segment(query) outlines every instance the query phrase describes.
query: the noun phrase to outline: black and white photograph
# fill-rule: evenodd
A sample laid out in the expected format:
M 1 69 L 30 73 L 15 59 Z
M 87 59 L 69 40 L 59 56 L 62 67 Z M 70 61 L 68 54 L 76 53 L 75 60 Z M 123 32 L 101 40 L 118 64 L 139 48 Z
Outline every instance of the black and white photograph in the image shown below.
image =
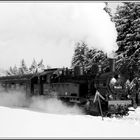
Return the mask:
M 140 46 L 140 2 L 102 1 L 11 1 L 0 1 L 0 138 L 57 138 L 85 138 L 90 139 L 103 138 L 140 138 Z

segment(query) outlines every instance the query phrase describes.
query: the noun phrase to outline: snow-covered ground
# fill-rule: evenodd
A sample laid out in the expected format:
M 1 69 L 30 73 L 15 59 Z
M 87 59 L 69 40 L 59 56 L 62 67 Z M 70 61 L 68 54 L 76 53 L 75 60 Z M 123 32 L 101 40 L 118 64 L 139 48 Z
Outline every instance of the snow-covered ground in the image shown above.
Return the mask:
M 122 137 L 129 138 L 140 138 L 140 106 L 135 111 L 131 111 L 129 115 L 122 118 L 106 118 L 98 117 L 88 115 L 84 115 L 82 111 L 76 106 L 72 107 L 67 106 L 60 101 L 56 99 L 45 100 L 40 98 L 33 98 L 31 103 L 27 105 L 27 103 L 23 94 L 18 93 L 2 94 L 1 92 L 0 97 L 0 137 L 11 137 L 9 138 L 16 137 L 32 137 L 36 138 L 41 137 L 50 138 L 77 138 L 75 137 L 82 138 L 118 138 Z M 29 108 L 22 108 L 25 104 Z
M 104 118 L 103 121 L 101 117 L 90 116 L 88 115 L 56 114 L 46 113 L 29 110 L 18 108 L 17 108 L 0 107 L 0 137 L 51 137 L 55 138 L 64 137 L 70 137 L 68 138 L 76 137 L 85 138 L 83 137 L 94 138 L 105 138 L 105 137 L 109 138 L 114 138 L 125 137 L 134 138 L 140 137 L 140 108 L 136 108 L 135 112 L 131 112 L 129 116 L 120 119 L 118 118 Z

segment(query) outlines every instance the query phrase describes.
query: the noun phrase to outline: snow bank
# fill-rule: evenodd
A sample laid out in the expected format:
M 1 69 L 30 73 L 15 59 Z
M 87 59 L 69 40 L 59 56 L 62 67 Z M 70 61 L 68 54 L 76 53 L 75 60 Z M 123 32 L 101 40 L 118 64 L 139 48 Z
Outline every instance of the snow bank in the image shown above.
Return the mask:
M 101 117 L 97 117 L 86 115 L 60 115 L 44 113 L 20 109 L 13 109 L 5 107 L 0 107 L 0 137 L 54 137 L 52 138 L 59 137 L 71 137 L 69 138 L 76 137 L 96 138 L 98 137 L 102 138 L 106 137 L 110 138 L 127 137 L 131 138 L 134 137 L 140 137 L 139 128 L 140 130 L 140 122 L 138 118 L 140 118 L 140 108 L 136 109 L 136 111 L 132 113 L 129 114 L 131 115 L 120 119 L 116 118 L 104 118 L 104 120 L 103 121 Z M 131 118 L 133 117 L 134 119 Z

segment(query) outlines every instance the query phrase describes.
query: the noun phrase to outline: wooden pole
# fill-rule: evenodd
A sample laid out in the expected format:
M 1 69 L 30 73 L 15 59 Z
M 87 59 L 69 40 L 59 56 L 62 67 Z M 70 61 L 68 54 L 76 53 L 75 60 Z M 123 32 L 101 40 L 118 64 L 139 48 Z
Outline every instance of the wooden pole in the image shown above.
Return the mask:
M 98 100 L 100 111 L 102 118 L 103 121 L 103 114 L 101 104 L 99 95 L 98 98 L 97 96 Z

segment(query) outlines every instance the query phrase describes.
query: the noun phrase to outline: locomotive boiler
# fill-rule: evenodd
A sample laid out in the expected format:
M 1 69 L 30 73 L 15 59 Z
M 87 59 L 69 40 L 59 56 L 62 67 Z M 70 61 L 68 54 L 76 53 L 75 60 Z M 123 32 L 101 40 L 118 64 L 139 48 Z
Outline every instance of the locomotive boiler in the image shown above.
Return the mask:
M 125 84 L 126 84 L 127 78 L 120 73 L 115 71 L 115 60 L 110 58 L 110 71 L 106 72 L 103 72 L 101 65 L 94 65 L 91 69 L 90 73 L 85 72 L 81 67 L 77 66 L 73 69 L 63 68 L 59 68 L 47 69 L 40 73 L 22 75 L 12 76 L 8 76 L 0 77 L 0 84 L 5 91 L 13 89 L 23 89 L 28 97 L 35 96 L 44 96 L 44 98 L 58 98 L 65 102 L 69 104 L 76 104 L 83 108 L 87 113 L 94 115 L 100 115 L 104 116 L 112 114 L 127 114 L 129 106 L 132 106 L 132 100 L 128 95 Z

